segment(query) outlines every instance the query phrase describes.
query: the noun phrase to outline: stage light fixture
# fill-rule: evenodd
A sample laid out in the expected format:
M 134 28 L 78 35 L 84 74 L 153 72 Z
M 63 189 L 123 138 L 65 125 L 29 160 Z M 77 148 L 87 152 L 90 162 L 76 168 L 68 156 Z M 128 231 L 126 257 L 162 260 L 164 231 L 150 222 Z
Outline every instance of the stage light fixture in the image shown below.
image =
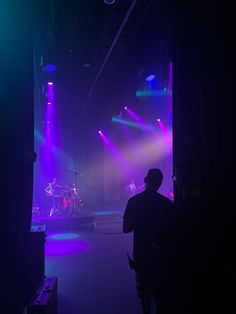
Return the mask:
M 55 73 L 57 70 L 57 68 L 55 64 L 48 64 L 44 66 L 43 69 L 44 72 L 50 74 Z
M 156 76 L 155 74 L 151 74 L 147 76 L 146 81 L 149 82 L 154 80 Z
M 115 0 L 104 0 L 104 3 L 107 4 L 114 4 L 115 2 Z

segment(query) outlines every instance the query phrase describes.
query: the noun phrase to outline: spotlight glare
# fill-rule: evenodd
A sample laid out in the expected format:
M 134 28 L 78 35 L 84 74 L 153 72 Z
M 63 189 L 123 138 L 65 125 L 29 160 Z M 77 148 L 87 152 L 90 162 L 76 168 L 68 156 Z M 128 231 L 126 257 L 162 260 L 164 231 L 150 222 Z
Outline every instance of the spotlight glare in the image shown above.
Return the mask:
M 49 105 L 51 105 L 51 102 L 46 103 Z
M 100 130 L 97 132 L 100 134 L 102 134 L 102 131 Z
M 53 85 L 53 82 L 48 82 L 48 85 Z
M 160 122 L 160 119 L 158 117 L 157 121 Z
M 127 106 L 125 106 L 124 109 L 127 110 Z

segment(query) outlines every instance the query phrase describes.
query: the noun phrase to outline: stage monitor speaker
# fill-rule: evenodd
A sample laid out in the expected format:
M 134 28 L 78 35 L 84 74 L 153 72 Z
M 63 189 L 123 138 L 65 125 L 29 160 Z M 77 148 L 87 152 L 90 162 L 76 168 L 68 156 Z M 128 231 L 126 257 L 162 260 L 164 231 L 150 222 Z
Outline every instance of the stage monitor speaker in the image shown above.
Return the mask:
M 27 261 L 25 266 L 26 268 L 25 275 L 27 283 L 28 291 L 28 303 L 39 286 L 42 282 L 44 278 L 45 274 L 45 243 L 46 239 L 45 232 L 45 226 L 37 226 L 37 228 L 32 228 L 31 232 L 30 232 L 28 245 L 26 254 L 27 256 Z
M 27 314 L 57 314 L 57 277 L 45 277 L 42 283 L 37 290 L 32 300 L 28 306 L 27 309 Z

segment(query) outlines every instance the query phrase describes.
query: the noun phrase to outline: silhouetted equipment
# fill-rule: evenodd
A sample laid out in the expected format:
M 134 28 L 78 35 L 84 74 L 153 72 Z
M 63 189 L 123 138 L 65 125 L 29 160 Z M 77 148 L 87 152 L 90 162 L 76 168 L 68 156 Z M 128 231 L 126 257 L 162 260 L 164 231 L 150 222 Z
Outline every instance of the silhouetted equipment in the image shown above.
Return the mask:
M 57 312 L 57 277 L 45 277 L 40 285 L 37 290 L 32 300 L 28 306 L 27 309 L 27 314 L 56 314 Z
M 42 226 L 38 226 L 31 230 L 29 240 L 28 247 L 26 250 L 27 262 L 25 266 L 26 269 L 25 274 L 27 274 L 28 290 L 29 290 L 27 294 L 29 300 L 31 299 L 33 294 L 36 290 L 42 281 L 44 277 L 45 273 L 45 228 L 42 224 Z

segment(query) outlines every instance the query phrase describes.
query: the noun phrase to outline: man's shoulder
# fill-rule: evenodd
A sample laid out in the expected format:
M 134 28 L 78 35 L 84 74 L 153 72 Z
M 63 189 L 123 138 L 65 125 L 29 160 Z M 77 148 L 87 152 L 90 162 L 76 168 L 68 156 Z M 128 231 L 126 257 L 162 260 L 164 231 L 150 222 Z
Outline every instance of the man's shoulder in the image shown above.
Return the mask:
M 147 201 L 148 199 L 152 199 L 152 200 L 163 204 L 167 206 L 171 206 L 172 205 L 172 201 L 170 199 L 163 195 L 159 193 L 157 193 L 150 195 L 147 191 L 143 191 L 133 196 L 128 200 L 129 204 L 133 204 L 140 201 Z
M 133 211 L 137 212 L 138 208 L 140 207 L 140 203 L 143 203 L 139 201 L 143 198 L 142 195 L 143 192 L 142 192 L 140 193 L 139 193 L 135 195 L 130 198 L 129 199 L 126 206 L 125 211 L 124 217 L 133 213 L 135 212 Z
M 145 197 L 145 191 L 143 191 L 141 192 L 136 194 L 129 199 L 130 202 L 134 202 Z
M 157 194 L 160 199 L 161 200 L 167 204 L 171 205 L 172 203 L 172 201 L 167 197 L 159 193 L 157 193 Z
M 143 191 L 133 196 L 128 200 L 131 201 L 131 202 L 137 200 L 144 198 L 155 197 L 160 200 L 167 203 L 172 204 L 172 201 L 167 197 L 162 194 L 158 193 L 160 192 L 155 193 L 150 196 L 150 195 L 147 191 Z

